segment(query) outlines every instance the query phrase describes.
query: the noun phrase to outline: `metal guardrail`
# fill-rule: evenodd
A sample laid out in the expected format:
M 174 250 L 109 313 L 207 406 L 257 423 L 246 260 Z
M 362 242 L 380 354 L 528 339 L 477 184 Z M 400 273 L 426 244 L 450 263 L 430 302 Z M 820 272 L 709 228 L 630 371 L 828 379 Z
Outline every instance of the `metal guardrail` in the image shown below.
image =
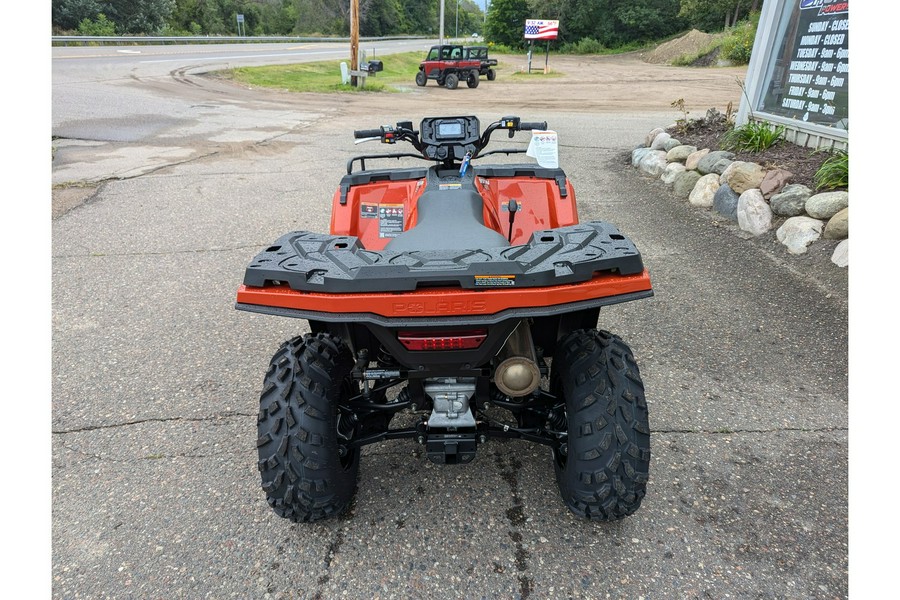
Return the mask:
M 350 37 L 314 37 L 260 36 L 51 36 L 52 44 L 66 46 L 70 44 L 114 44 L 118 45 L 169 44 L 175 43 L 186 44 L 211 44 L 256 43 L 299 43 L 333 42 L 350 43 Z M 361 37 L 359 42 L 401 40 L 417 40 L 432 39 L 425 36 L 388 36 L 384 37 Z

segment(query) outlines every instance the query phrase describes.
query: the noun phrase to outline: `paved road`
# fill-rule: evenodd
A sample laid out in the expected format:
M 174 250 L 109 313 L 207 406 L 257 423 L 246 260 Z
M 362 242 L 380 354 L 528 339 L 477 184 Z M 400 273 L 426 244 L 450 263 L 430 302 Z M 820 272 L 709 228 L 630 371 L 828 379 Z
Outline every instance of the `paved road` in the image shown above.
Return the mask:
M 348 54 L 348 45 L 336 43 L 309 43 L 301 44 L 243 44 L 187 46 L 54 47 L 52 58 L 52 132 L 56 154 L 52 181 L 55 186 L 135 176 L 208 154 L 213 144 L 259 143 L 300 127 L 332 110 L 316 102 L 307 107 L 285 102 L 277 95 L 267 98 L 233 86 L 196 88 L 193 75 L 214 71 L 226 71 L 233 67 L 344 59 Z M 362 43 L 361 47 L 371 56 L 385 57 L 398 52 L 419 51 L 429 47 L 430 40 L 398 40 Z
M 847 597 L 847 272 L 830 265 L 827 242 L 805 258 L 789 257 L 770 236 L 749 240 L 725 223 L 672 198 L 662 184 L 641 177 L 624 162 L 631 148 L 652 128 L 674 119 L 670 113 L 595 113 L 540 109 L 513 96 L 503 109 L 470 99 L 472 109 L 484 122 L 516 110 L 527 120 L 545 118 L 561 133 L 561 162 L 578 190 L 582 219 L 610 219 L 637 242 L 654 277 L 655 298 L 601 311 L 600 326 L 620 334 L 633 346 L 645 380 L 651 416 L 653 459 L 647 497 L 637 515 L 615 524 L 592 524 L 572 517 L 558 499 L 549 455 L 544 449 L 517 441 L 488 443 L 471 466 L 451 468 L 432 466 L 411 441 L 390 442 L 365 449 L 357 498 L 349 514 L 340 520 L 300 526 L 277 518 L 264 502 L 255 465 L 256 400 L 267 361 L 280 342 L 303 331 L 301 322 L 233 311 L 234 294 L 249 258 L 286 230 L 327 230 L 329 197 L 353 148 L 351 130 L 434 112 L 414 98 L 341 98 L 314 111 L 313 100 L 227 89 L 185 74 L 185 84 L 163 80 L 122 85 L 134 96 L 159 101 L 156 85 L 171 85 L 180 110 L 194 102 L 239 107 L 240 141 L 221 142 L 225 124 L 194 131 L 193 154 L 178 163 L 112 180 L 93 168 L 85 139 L 77 138 L 83 161 L 67 161 L 59 149 L 53 170 L 69 180 L 100 178 L 89 200 L 53 221 L 53 595 L 58 598 L 837 598 Z M 115 147 L 131 170 L 147 147 L 177 145 L 165 129 Z M 243 119 L 271 122 L 277 105 L 283 116 L 307 111 L 301 122 L 254 140 Z

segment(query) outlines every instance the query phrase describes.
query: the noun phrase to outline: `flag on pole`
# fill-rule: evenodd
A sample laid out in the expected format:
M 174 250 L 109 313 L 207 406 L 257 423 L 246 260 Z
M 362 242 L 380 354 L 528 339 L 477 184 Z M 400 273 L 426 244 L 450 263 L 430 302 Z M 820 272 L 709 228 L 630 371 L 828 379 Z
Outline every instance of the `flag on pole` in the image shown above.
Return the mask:
M 525 25 L 525 30 L 524 39 L 553 40 L 557 39 L 559 27 L 559 20 L 539 20 L 527 19 Z

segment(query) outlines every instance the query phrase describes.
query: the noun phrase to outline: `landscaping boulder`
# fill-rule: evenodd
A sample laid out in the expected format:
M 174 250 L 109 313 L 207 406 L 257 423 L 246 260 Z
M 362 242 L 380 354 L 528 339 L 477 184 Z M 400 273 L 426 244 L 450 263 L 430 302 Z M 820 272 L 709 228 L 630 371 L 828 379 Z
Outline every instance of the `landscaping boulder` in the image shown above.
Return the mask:
M 667 161 L 672 162 L 685 163 L 689 156 L 697 151 L 696 147 L 688 145 L 679 145 L 667 151 L 666 158 Z
M 779 241 L 787 247 L 789 253 L 797 255 L 806 253 L 808 245 L 817 240 L 821 237 L 823 229 L 825 225 L 823 221 L 804 216 L 797 216 L 787 219 L 783 224 L 776 232 L 776 236 Z
M 665 132 L 665 128 L 661 128 L 657 127 L 659 128 L 655 128 L 649 132 L 645 139 L 644 146 L 650 148 L 657 135 Z
M 691 192 L 688 199 L 690 204 L 697 207 L 708 208 L 712 206 L 715 193 L 719 188 L 719 177 L 714 174 L 707 174 L 699 179 L 694 188 Z
M 671 138 L 671 135 L 665 132 L 661 132 L 654 139 L 651 145 L 651 150 L 659 150 L 664 151 L 665 145 Z
M 632 151 L 632 167 L 638 167 L 641 161 L 651 150 L 645 147 L 637 148 Z
M 848 267 L 848 248 L 849 240 L 843 240 L 836 247 L 832 255 L 831 261 L 836 265 L 840 267 Z
M 732 221 L 737 222 L 737 206 L 740 195 L 735 192 L 726 184 L 722 184 L 715 193 L 713 201 L 713 209 L 718 213 L 726 217 Z
M 693 190 L 696 184 L 702 176 L 697 171 L 687 170 L 686 171 L 677 176 L 673 183 L 675 195 L 680 198 L 687 198 Z
M 763 179 L 758 186 L 762 193 L 765 199 L 770 200 L 773 195 L 780 193 L 793 177 L 793 173 L 784 169 L 777 168 L 767 171 Z
M 760 189 L 760 185 L 764 178 L 766 173 L 765 169 L 757 163 L 741 161 L 734 161 L 722 173 L 722 178 L 736 193 L 741 194 L 749 189 Z
M 661 176 L 662 181 L 667 184 L 673 184 L 677 177 L 686 170 L 683 164 L 676 162 L 669 162 Z
M 842 210 L 848 207 L 849 199 L 849 195 L 847 191 L 824 192 L 811 196 L 806 202 L 805 207 L 806 213 L 815 218 L 824 219 L 829 219 Z
M 734 153 L 725 151 L 711 151 L 700 159 L 697 165 L 697 170 L 703 175 L 715 172 L 714 168 L 721 160 L 725 159 L 730 161 L 734 159 Z
M 770 200 L 770 205 L 772 210 L 776 215 L 788 217 L 797 216 L 804 213 L 806 202 L 812 194 L 812 190 L 806 186 L 801 184 L 789 184 L 784 187 L 781 192 L 772 196 Z
M 754 235 L 760 235 L 771 229 L 772 215 L 772 211 L 764 199 L 759 189 L 750 189 L 741 194 L 738 201 L 737 212 L 738 224 L 741 230 L 748 232 Z
M 720 175 L 726 171 L 733 161 L 726 158 L 722 158 L 715 163 L 712 167 L 711 172 Z
M 659 177 L 663 172 L 667 165 L 665 157 L 665 152 L 652 150 L 644 155 L 639 164 L 639 169 L 643 172 L 653 177 Z
M 848 213 L 849 209 L 845 208 L 833 216 L 828 222 L 825 228 L 823 237 L 827 239 L 844 239 L 848 238 L 849 231 L 848 224 Z
M 663 149 L 667 152 L 678 146 L 682 145 L 680 141 L 674 138 L 671 138 L 665 142 Z
M 689 155 L 685 161 L 685 165 L 686 169 L 691 170 L 696 170 L 698 167 L 699 161 L 707 155 L 710 151 L 708 148 L 704 149 L 698 150 Z

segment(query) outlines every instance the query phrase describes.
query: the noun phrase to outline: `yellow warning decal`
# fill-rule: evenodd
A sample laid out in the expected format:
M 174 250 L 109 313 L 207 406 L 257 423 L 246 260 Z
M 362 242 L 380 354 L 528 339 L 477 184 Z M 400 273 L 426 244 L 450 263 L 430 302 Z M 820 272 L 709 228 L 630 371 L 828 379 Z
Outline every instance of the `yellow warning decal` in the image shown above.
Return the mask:
M 516 275 L 474 275 L 476 287 L 506 287 L 515 285 Z

